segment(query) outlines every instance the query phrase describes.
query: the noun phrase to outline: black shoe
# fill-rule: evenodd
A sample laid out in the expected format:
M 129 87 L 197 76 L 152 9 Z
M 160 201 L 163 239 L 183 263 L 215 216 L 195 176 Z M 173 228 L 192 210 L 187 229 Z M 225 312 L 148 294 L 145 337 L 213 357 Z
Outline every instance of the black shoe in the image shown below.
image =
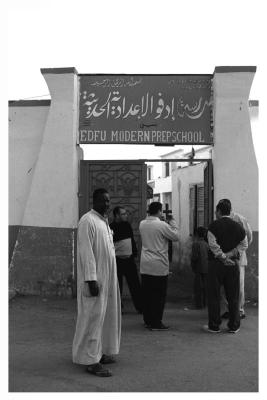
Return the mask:
M 159 326 L 151 326 L 149 329 L 152 331 L 166 331 L 170 329 L 170 327 L 169 326 L 165 326 L 162 322 Z
M 246 317 L 245 313 L 240 313 L 240 319 L 242 319 L 246 318 Z
M 222 317 L 220 318 L 225 319 L 229 319 L 229 312 L 226 312 L 220 316 Z

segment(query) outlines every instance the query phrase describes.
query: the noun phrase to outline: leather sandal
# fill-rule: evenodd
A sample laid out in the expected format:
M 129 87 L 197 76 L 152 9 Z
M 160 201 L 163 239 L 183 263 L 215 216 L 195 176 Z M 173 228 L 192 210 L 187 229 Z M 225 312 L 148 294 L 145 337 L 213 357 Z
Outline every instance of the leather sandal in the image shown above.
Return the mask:
M 111 357 L 113 356 L 103 354 L 99 362 L 102 364 L 111 364 L 116 362 L 114 358 L 115 357 Z
M 111 371 L 105 368 L 99 363 L 91 365 L 90 364 L 87 368 L 87 372 L 96 376 L 101 377 L 108 377 L 112 376 L 112 375 Z

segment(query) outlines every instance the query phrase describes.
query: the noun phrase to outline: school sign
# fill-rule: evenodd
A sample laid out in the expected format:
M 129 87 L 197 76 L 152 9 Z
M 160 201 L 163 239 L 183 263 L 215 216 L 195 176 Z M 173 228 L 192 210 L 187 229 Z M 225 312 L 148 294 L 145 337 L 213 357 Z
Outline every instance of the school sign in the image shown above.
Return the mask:
M 212 112 L 211 81 L 212 75 L 79 75 L 80 96 L 79 101 L 79 144 L 89 143 L 144 144 L 164 144 L 168 145 L 181 144 L 212 144 L 211 116 Z

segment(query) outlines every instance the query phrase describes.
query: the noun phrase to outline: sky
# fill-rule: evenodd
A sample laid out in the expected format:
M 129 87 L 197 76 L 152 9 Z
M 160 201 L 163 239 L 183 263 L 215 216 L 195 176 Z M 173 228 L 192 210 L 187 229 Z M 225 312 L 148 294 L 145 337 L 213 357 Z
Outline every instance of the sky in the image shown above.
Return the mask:
M 251 1 L 227 0 L 222 1 L 212 0 L 163 0 L 131 0 L 96 1 L 86 0 L 8 0 L 5 6 L 4 21 L 7 25 L 5 31 L 7 54 L 4 64 L 6 71 L 1 77 L 7 85 L 7 100 L 43 98 L 49 97 L 49 91 L 39 69 L 49 68 L 75 67 L 79 73 L 178 74 L 212 74 L 216 66 L 258 66 L 251 90 L 250 99 L 260 100 L 260 114 L 264 118 L 266 83 L 266 63 L 265 59 L 266 49 L 266 13 L 264 9 L 264 1 L 256 0 Z M 259 166 L 263 165 L 265 158 L 265 140 L 266 130 L 257 126 L 257 136 L 255 140 L 255 148 Z M 162 155 L 162 148 L 158 150 Z

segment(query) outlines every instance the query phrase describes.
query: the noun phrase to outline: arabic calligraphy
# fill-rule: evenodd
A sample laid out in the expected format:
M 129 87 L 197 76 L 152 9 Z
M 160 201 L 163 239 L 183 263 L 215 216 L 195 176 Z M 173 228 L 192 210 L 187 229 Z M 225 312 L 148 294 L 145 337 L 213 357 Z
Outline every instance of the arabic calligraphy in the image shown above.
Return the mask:
M 142 83 L 142 78 L 140 78 L 137 80 L 136 80 L 132 77 L 128 78 L 117 78 L 113 79 L 109 78 L 106 78 L 101 81 L 98 81 L 91 83 L 91 86 L 102 87 L 107 88 L 112 87 L 110 88 L 127 87 L 133 87 Z
M 158 119 L 175 121 L 177 119 L 182 118 L 197 119 L 201 117 L 205 111 L 211 104 L 210 99 L 206 99 L 201 96 L 190 104 L 184 100 L 182 96 L 170 98 L 166 101 L 162 92 L 158 92 L 157 95 L 147 92 L 136 101 L 134 102 L 127 100 L 126 96 L 121 94 L 119 90 L 109 91 L 105 98 L 102 98 L 94 92 L 89 92 L 85 90 L 81 94 L 81 99 L 82 105 L 86 108 L 85 119 L 89 119 L 103 117 L 107 119 L 121 119 L 123 120 L 132 117 L 139 119 L 149 116 L 153 119 L 158 120 Z

